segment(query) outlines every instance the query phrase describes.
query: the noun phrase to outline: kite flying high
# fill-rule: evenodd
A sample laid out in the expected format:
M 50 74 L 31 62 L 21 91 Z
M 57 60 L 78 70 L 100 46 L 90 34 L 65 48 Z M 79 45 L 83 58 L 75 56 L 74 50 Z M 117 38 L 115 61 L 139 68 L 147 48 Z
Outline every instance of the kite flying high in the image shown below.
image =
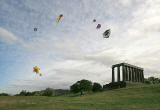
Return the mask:
M 63 16 L 63 14 L 60 14 L 57 19 L 56 22 L 58 24 L 60 20 Z
M 108 30 L 106 30 L 103 34 L 104 39 L 105 38 L 109 38 L 111 31 L 109 28 Z
M 33 72 L 36 72 L 34 73 L 39 74 L 39 72 L 40 68 L 36 66 L 34 67 L 33 68 Z
M 101 24 L 98 24 L 96 28 L 96 29 L 100 29 L 101 28 Z
M 96 22 L 96 19 L 93 19 L 93 22 Z
M 39 28 L 34 28 L 34 31 L 37 31 L 38 29 Z

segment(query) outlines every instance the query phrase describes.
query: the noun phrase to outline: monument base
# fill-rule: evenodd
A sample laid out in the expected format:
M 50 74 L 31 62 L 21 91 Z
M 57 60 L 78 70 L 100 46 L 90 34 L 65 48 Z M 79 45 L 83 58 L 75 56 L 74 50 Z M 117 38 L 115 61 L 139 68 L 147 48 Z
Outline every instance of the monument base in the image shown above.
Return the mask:
M 126 82 L 122 81 L 118 81 L 120 82 L 112 82 L 108 84 L 104 85 L 103 86 L 103 90 L 108 90 L 115 89 L 122 88 L 126 87 Z

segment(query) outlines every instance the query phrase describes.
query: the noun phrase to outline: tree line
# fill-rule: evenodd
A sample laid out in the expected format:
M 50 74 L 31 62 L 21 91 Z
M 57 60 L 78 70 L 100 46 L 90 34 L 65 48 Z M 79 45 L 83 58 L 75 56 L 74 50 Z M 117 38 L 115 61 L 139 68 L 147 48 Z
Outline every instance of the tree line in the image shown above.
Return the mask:
M 71 91 L 68 90 L 60 89 L 47 88 L 44 90 L 31 92 L 24 90 L 23 90 L 18 94 L 14 95 L 17 96 L 55 96 L 67 94 Z
M 23 90 L 18 94 L 14 95 L 17 96 L 55 96 L 67 94 L 72 93 L 80 93 L 80 95 L 84 95 L 85 92 L 98 92 L 103 91 L 104 88 L 98 83 L 96 82 L 92 83 L 91 81 L 85 79 L 81 79 L 83 80 L 78 81 L 72 85 L 70 86 L 70 90 L 57 89 L 47 88 L 45 90 L 39 91 L 30 92 L 25 90 Z M 147 84 L 160 84 L 160 78 L 152 77 L 147 77 L 149 78 L 145 78 L 144 83 Z M 0 96 L 10 96 L 9 94 L 5 93 L 0 93 Z
M 23 90 L 18 94 L 14 95 L 17 96 L 55 96 L 67 94 L 72 93 L 80 93 L 82 95 L 85 93 L 83 92 L 91 91 L 95 92 L 102 91 L 102 86 L 98 83 L 92 83 L 91 81 L 83 79 L 83 80 L 78 81 L 72 85 L 70 86 L 70 90 L 65 90 L 59 89 L 55 90 L 51 88 L 46 88 L 45 90 L 39 91 L 29 92 L 25 90 Z
M 149 77 L 144 79 L 144 83 L 149 84 L 160 84 L 160 78 L 153 77 Z
M 92 83 L 91 81 L 83 79 L 83 80 L 78 81 L 72 85 L 70 86 L 70 90 L 59 89 L 47 88 L 45 90 L 37 91 L 30 92 L 25 90 L 23 90 L 19 93 L 13 96 L 56 96 L 72 93 L 78 93 L 78 91 L 81 95 L 85 94 L 83 93 L 87 91 L 99 92 L 97 91 L 102 91 L 102 86 L 98 83 Z M 9 96 L 9 94 L 5 93 L 0 93 L 0 96 Z

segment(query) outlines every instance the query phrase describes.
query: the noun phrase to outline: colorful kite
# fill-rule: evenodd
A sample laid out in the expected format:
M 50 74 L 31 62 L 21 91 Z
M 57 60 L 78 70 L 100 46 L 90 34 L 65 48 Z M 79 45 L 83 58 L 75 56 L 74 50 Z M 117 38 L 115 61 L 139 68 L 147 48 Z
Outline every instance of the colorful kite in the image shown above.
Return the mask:
M 109 38 L 111 31 L 109 28 L 108 30 L 106 30 L 103 34 L 104 39 L 105 38 Z
M 96 22 L 96 19 L 93 19 L 93 22 Z
M 96 28 L 99 29 L 101 28 L 101 24 L 98 24 Z
M 34 31 L 37 31 L 37 28 L 34 28 Z
M 42 76 L 41 72 L 39 75 Z
M 39 74 L 39 72 L 40 68 L 36 66 L 34 67 L 33 68 L 33 72 L 36 72 L 34 73 Z
M 63 14 L 60 14 L 57 19 L 56 22 L 58 24 L 60 20 L 63 16 Z

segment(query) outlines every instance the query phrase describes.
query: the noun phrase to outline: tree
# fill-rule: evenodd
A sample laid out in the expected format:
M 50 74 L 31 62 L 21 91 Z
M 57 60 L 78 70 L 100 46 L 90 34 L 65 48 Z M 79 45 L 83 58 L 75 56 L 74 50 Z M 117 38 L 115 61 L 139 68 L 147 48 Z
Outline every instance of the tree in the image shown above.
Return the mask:
M 149 77 L 146 79 L 145 77 L 145 83 L 148 84 L 159 84 L 160 83 L 160 79 L 158 78 L 153 77 Z
M 102 86 L 98 83 L 95 82 L 93 85 L 92 91 L 95 92 L 102 91 Z
M 19 95 L 20 96 L 26 96 L 27 93 L 26 90 L 22 90 Z
M 84 79 L 80 81 L 78 81 L 70 87 L 71 91 L 71 92 L 76 93 L 81 92 L 81 95 L 83 95 L 83 92 L 86 91 L 91 91 L 92 89 L 92 82 Z
M 9 94 L 5 93 L 0 93 L 0 96 L 9 96 Z
M 43 95 L 43 91 L 34 91 L 33 94 L 35 96 L 42 96 Z
M 150 84 L 150 81 L 148 79 L 144 79 L 144 83 L 146 84 Z
M 71 86 L 70 87 L 71 92 L 76 93 L 78 93 L 80 90 L 79 86 L 80 88 L 79 83 L 76 83 Z
M 159 78 L 155 78 L 155 82 L 154 80 L 155 84 L 159 84 L 160 83 L 160 79 Z
M 153 77 L 149 77 L 148 80 L 149 80 L 151 84 L 155 84 L 155 78 Z
M 53 96 L 54 90 L 51 88 L 46 88 L 43 93 L 43 96 Z

